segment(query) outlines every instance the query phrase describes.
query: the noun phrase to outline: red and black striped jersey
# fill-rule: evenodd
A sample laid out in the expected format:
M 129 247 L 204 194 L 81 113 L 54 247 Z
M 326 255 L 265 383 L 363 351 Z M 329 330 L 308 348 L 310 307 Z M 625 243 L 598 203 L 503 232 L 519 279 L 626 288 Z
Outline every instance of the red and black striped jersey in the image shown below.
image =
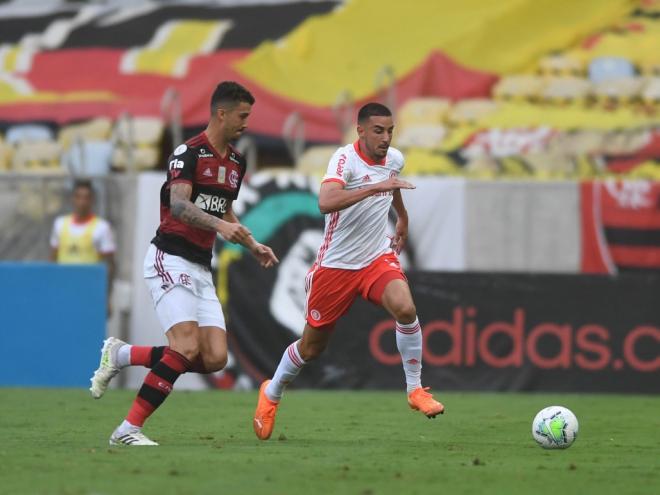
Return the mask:
M 167 178 L 161 189 L 160 198 L 160 226 L 152 242 L 163 251 L 203 265 L 210 268 L 213 246 L 217 232 L 194 227 L 172 217 L 170 209 L 170 185 L 180 182 L 192 184 L 191 202 L 205 212 L 221 219 L 233 200 L 237 198 L 246 169 L 245 159 L 233 147 L 229 146 L 226 155 L 222 157 L 208 140 L 206 134 L 202 132 L 176 148 L 168 159 Z

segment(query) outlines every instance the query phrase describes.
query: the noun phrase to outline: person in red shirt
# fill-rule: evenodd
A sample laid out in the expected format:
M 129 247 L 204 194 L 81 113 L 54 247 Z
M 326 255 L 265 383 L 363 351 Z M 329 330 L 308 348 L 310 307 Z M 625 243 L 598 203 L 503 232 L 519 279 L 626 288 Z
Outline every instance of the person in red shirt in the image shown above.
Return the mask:
M 246 169 L 245 159 L 229 144 L 243 133 L 255 100 L 248 90 L 234 82 L 221 82 L 211 97 L 211 116 L 206 130 L 176 148 L 168 160 L 167 178 L 161 189 L 160 201 L 161 223 L 145 257 L 144 276 L 153 298 L 155 309 L 169 343 L 169 347 L 152 347 L 132 346 L 112 337 L 104 342 L 100 366 L 93 376 L 91 391 L 95 399 L 102 396 L 112 378 L 126 365 L 141 365 L 151 368 L 126 418 L 115 430 L 110 438 L 110 445 L 158 445 L 142 433 L 143 423 L 168 396 L 177 377 L 188 371 L 207 373 L 221 370 L 227 363 L 226 327 L 221 306 L 216 294 L 211 275 L 212 249 L 217 233 L 230 242 L 241 244 L 267 269 L 279 261 L 270 248 L 256 241 L 246 227 L 240 224 L 232 209 L 232 201 L 237 198 Z

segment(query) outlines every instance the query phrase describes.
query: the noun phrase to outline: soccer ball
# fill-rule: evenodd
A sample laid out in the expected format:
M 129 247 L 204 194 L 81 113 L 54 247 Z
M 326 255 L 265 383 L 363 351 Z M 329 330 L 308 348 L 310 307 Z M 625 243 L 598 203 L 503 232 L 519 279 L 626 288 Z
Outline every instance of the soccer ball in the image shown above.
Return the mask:
M 533 437 L 538 444 L 545 449 L 565 449 L 571 446 L 577 437 L 579 428 L 578 421 L 573 412 L 566 408 L 561 406 L 551 406 L 545 408 L 538 412 L 533 421 L 532 428 L 532 433 Z

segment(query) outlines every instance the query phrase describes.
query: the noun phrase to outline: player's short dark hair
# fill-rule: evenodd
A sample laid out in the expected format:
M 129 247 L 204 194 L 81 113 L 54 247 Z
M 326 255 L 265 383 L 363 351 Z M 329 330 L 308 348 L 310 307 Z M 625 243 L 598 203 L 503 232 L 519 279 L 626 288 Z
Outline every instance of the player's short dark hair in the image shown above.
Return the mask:
M 86 179 L 76 179 L 74 182 L 72 190 L 73 193 L 79 189 L 88 189 L 91 194 L 91 195 L 95 195 L 95 190 L 91 181 L 92 180 Z
M 375 116 L 383 116 L 387 117 L 392 115 L 391 111 L 386 106 L 379 103 L 374 102 L 370 102 L 361 107 L 358 113 L 357 123 L 362 124 L 367 121 L 370 117 Z
M 243 86 L 233 81 L 224 81 L 218 84 L 212 95 L 210 105 L 211 114 L 214 114 L 216 110 L 220 107 L 231 109 L 232 108 L 241 102 L 245 102 L 251 105 L 254 104 L 255 100 L 254 96 Z

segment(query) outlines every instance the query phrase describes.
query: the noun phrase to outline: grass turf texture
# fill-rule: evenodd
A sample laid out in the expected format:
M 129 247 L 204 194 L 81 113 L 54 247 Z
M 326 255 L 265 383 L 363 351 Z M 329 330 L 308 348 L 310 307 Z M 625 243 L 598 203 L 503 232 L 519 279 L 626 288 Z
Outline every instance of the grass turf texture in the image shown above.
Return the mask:
M 403 393 L 290 391 L 285 396 L 271 441 L 261 442 L 255 438 L 250 424 L 257 393 L 203 392 L 175 392 L 147 425 L 145 433 L 162 445 L 152 448 L 108 447 L 108 437 L 127 410 L 135 392 L 111 390 L 97 402 L 82 390 L 0 389 L 0 494 L 265 494 L 452 494 L 648 494 L 660 487 L 660 397 L 439 393 L 448 410 L 433 421 L 409 410 Z M 580 422 L 580 434 L 575 444 L 567 451 L 546 451 L 537 446 L 530 435 L 532 417 L 543 407 L 558 404 L 572 408 Z

